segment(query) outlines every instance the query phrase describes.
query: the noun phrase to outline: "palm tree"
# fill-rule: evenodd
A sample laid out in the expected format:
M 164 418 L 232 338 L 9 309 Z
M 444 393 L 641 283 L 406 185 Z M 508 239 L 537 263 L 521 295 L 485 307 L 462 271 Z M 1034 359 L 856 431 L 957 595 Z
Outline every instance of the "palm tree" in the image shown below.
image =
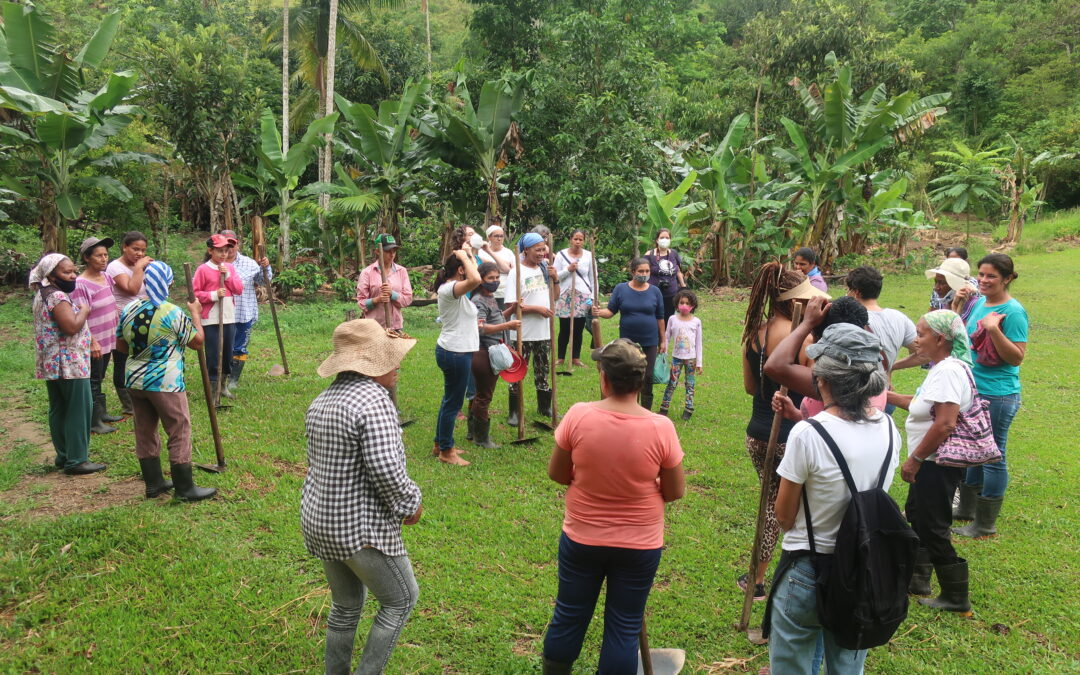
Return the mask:
M 330 0 L 329 5 L 327 51 L 327 65 L 324 92 L 320 114 L 325 117 L 332 112 L 333 105 L 335 69 L 336 69 L 337 31 L 339 0 Z M 320 154 L 319 171 L 319 182 L 330 183 L 331 175 L 332 149 L 332 134 L 328 132 L 325 136 L 325 144 Z M 325 212 L 329 205 L 329 195 L 320 193 L 319 198 L 320 209 L 318 217 L 320 233 L 325 231 Z
M 1001 147 L 990 150 L 973 150 L 960 141 L 954 141 L 955 151 L 937 151 L 932 155 L 942 158 L 934 163 L 946 172 L 928 183 L 935 188 L 930 193 L 931 200 L 956 213 L 971 212 L 981 220 L 986 220 L 989 214 L 988 207 L 1000 204 L 1004 199 L 1000 186 L 1001 180 L 997 172 L 1008 163 L 1008 159 L 1000 156 L 1007 148 Z M 970 239 L 970 222 L 968 220 L 966 237 Z
M 289 52 L 289 41 L 290 37 L 289 26 L 289 0 L 283 0 L 282 43 L 282 142 L 283 154 L 287 155 L 289 150 L 289 127 L 290 121 L 289 108 L 290 98 L 289 77 L 290 73 Z M 280 206 L 281 213 L 279 219 L 279 245 L 282 265 L 288 264 L 290 258 L 289 243 L 289 219 L 287 209 L 287 205 L 284 201 Z

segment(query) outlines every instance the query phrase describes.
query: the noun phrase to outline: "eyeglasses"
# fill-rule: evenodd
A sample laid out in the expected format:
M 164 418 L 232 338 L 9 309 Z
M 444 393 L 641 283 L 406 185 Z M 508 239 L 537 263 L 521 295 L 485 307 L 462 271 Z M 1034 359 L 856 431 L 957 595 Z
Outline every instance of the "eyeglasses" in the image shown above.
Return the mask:
M 506 236 L 503 234 L 492 234 L 487 236 L 490 238 L 503 238 Z

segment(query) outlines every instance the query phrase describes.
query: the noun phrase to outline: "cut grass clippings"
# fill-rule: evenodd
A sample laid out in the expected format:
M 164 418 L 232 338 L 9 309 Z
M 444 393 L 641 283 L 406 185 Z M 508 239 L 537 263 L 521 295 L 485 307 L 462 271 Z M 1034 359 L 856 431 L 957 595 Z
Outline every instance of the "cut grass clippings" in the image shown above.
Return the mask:
M 197 482 L 221 489 L 218 498 L 194 505 L 134 497 L 115 503 L 107 497 L 126 481 L 138 485 L 130 420 L 114 434 L 92 438 L 91 458 L 109 463 L 103 484 L 82 496 L 105 507 L 90 512 L 39 515 L 49 491 L 82 485 L 77 478 L 0 502 L 0 672 L 320 672 L 329 596 L 320 563 L 305 551 L 299 529 L 299 499 L 306 466 L 303 418 L 308 404 L 327 384 L 314 370 L 331 349 L 331 334 L 349 303 L 294 303 L 280 311 L 292 375 L 275 379 L 264 374 L 279 358 L 270 318 L 264 307 L 238 398 L 220 417 L 229 469 L 220 475 L 198 473 Z M 1032 341 L 1023 368 L 1024 401 L 1011 433 L 1008 453 L 1012 479 L 995 540 L 955 542 L 970 564 L 974 620 L 938 613 L 915 604 L 891 645 L 870 651 L 866 670 L 875 673 L 1063 673 L 1080 671 L 1080 561 L 1078 551 L 1080 466 L 1073 450 L 1078 436 L 1076 366 L 1080 361 L 1079 321 L 1072 301 L 1080 249 L 1019 256 L 1014 293 L 1030 313 Z M 435 306 L 406 309 L 406 330 L 420 341 L 402 365 L 400 399 L 407 416 L 418 420 L 404 432 L 410 473 L 424 491 L 424 519 L 404 534 L 421 589 L 419 602 L 387 669 L 393 673 L 535 673 L 556 590 L 556 554 L 565 490 L 545 477 L 551 435 L 531 447 L 509 446 L 516 432 L 505 425 L 506 389 L 501 383 L 495 395 L 494 451 L 470 446 L 468 468 L 448 467 L 429 456 L 443 379 L 434 362 Z M 738 341 L 745 304 L 709 295 L 700 310 L 707 342 L 693 421 L 676 423 L 686 454 L 688 495 L 667 508 L 667 544 L 647 610 L 652 645 L 686 649 L 689 672 L 749 672 L 767 663 L 766 648 L 752 645 L 734 629 L 742 605 L 735 579 L 747 569 L 758 483 L 743 444 L 750 403 L 742 388 Z M 29 419 L 42 424 L 47 404 L 43 383 L 34 380 L 28 299 L 16 293 L 0 309 L 3 427 Z M 917 273 L 888 277 L 881 302 L 916 318 L 926 310 L 931 284 Z M 21 443 L 0 458 L 0 487 L 10 494 L 45 472 L 27 445 Z M 214 453 L 194 355 L 187 360 L 196 461 L 212 462 Z M 589 367 L 559 381 L 560 407 L 597 396 L 595 371 Z M 577 669 L 586 673 L 596 667 L 602 621 L 598 615 L 591 627 Z M 896 374 L 896 389 L 912 393 L 926 373 L 917 369 Z M 368 606 L 358 636 L 359 649 L 375 609 Z M 902 503 L 907 490 L 897 475 L 891 493 Z M 604 322 L 605 335 L 616 335 L 616 321 Z M 755 604 L 754 623 L 760 622 L 763 603 Z M 529 417 L 536 407 L 529 386 Z

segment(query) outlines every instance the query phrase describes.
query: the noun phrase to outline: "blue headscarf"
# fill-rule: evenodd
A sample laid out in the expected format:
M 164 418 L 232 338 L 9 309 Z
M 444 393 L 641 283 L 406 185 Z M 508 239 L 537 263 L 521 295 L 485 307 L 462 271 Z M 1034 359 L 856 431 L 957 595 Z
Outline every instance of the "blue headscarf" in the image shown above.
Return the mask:
M 146 266 L 144 273 L 144 282 L 146 291 L 150 301 L 155 308 L 168 300 L 169 288 L 173 282 L 174 278 L 172 269 L 162 261 L 155 261 Z
M 519 252 L 523 252 L 530 247 L 542 242 L 545 240 L 540 235 L 534 232 L 528 232 L 519 239 L 517 246 Z

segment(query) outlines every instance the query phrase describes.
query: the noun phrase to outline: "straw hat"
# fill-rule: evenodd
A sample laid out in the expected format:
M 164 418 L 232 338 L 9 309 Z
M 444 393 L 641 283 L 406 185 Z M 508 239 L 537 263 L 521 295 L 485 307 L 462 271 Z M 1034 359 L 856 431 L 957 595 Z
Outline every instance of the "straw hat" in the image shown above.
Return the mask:
M 778 301 L 799 300 L 808 300 L 814 297 L 823 297 L 830 300 L 830 296 L 825 292 L 813 286 L 808 278 L 802 281 L 801 283 L 790 289 L 781 293 L 778 297 Z
M 358 319 L 339 324 L 335 329 L 333 335 L 333 353 L 317 368 L 318 376 L 327 377 L 346 371 L 350 371 L 373 377 L 381 376 L 397 368 L 409 350 L 415 346 L 417 339 L 402 337 L 384 329 L 377 321 L 369 319 Z

